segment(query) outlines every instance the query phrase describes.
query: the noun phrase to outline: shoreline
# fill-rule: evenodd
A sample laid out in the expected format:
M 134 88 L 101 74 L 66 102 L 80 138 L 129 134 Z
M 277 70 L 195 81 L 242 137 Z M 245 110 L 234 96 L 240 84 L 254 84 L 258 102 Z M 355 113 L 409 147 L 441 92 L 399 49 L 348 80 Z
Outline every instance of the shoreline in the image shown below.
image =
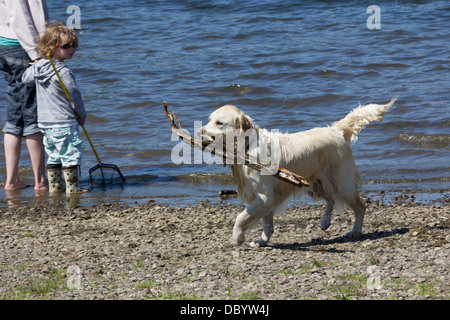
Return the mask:
M 234 185 L 215 185 L 211 188 L 208 184 L 204 186 L 192 185 L 175 186 L 169 194 L 162 192 L 160 187 L 157 195 L 147 191 L 145 186 L 135 186 L 127 184 L 123 185 L 115 185 L 105 187 L 94 185 L 91 192 L 67 197 L 64 193 L 51 195 L 47 191 L 41 192 L 35 192 L 32 185 L 24 189 L 6 191 L 0 186 L 0 208 L 25 206 L 26 207 L 55 205 L 59 208 L 78 206 L 89 208 L 108 203 L 119 203 L 132 206 L 154 201 L 165 205 L 186 207 L 195 206 L 198 202 L 209 201 L 215 205 L 219 205 L 224 202 L 230 202 L 235 205 L 239 204 L 237 196 L 232 194 L 223 196 L 219 195 L 221 191 L 233 191 Z M 376 188 L 370 188 L 368 184 L 361 192 L 362 201 L 374 201 L 385 204 L 407 202 L 423 204 L 450 204 L 450 189 L 444 187 L 434 189 L 388 188 L 384 189 Z M 297 206 L 302 204 L 313 205 L 321 202 L 304 195 L 301 199 L 292 201 Z
M 444 195 L 440 204 L 416 204 L 411 197 L 399 197 L 393 204 L 366 198 L 367 211 L 361 240 L 351 242 L 343 236 L 351 229 L 353 216 L 349 211 L 335 216 L 331 227 L 326 231 L 321 231 L 319 225 L 324 208 L 321 204 L 289 207 L 286 215 L 277 216 L 274 221 L 275 232 L 268 247 L 255 249 L 249 246 L 250 241 L 259 238 L 261 230 L 260 225 L 247 233 L 245 243 L 238 247 L 231 245 L 230 238 L 236 214 L 244 207 L 227 203 L 211 205 L 208 200 L 186 207 L 172 207 L 152 201 L 132 206 L 115 203 L 107 203 L 87 208 L 77 206 L 60 210 L 47 205 L 28 208 L 0 208 L 0 277 L 0 299 L 112 300 L 145 299 L 192 299 L 215 300 L 244 299 L 258 300 L 349 299 L 448 299 L 450 295 L 450 270 L 448 258 L 450 254 L 450 214 L 448 196 Z
M 162 177 L 158 178 L 154 176 L 146 177 L 129 177 L 125 183 L 107 185 L 89 184 L 85 177 L 81 184 L 92 191 L 69 199 L 64 194 L 51 196 L 46 192 L 38 194 L 33 190 L 33 186 L 23 189 L 8 192 L 4 190 L 4 180 L 0 181 L 0 207 L 17 206 L 26 206 L 57 205 L 61 207 L 78 205 L 89 208 L 106 202 L 130 205 L 143 204 L 149 201 L 154 201 L 172 206 L 179 206 L 186 207 L 193 206 L 206 199 L 212 203 L 219 204 L 226 200 L 239 205 L 237 197 L 220 198 L 219 190 L 233 190 L 235 186 L 231 173 L 223 173 L 216 175 L 200 174 L 196 173 L 194 178 L 189 175 L 179 179 L 172 177 Z M 447 177 L 440 180 L 432 179 L 436 184 L 431 185 L 423 184 L 423 179 L 414 180 L 408 179 L 404 183 L 393 184 L 388 181 L 379 181 L 371 180 L 365 181 L 361 194 L 363 198 L 369 198 L 373 201 L 381 201 L 386 204 L 395 203 L 402 199 L 420 203 L 429 204 L 450 203 L 450 189 L 447 184 Z M 33 184 L 29 179 L 31 168 L 20 166 L 19 170 L 23 180 L 29 184 Z M 294 201 L 296 205 L 303 204 L 313 205 L 319 202 L 303 197 L 299 200 Z

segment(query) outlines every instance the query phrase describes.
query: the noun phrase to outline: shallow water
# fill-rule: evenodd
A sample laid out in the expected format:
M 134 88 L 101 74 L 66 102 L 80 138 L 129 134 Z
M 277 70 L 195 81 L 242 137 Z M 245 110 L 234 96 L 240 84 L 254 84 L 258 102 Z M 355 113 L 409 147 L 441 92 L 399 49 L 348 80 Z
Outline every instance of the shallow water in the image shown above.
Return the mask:
M 331 124 L 360 104 L 388 102 L 395 94 L 400 97 L 381 123 L 373 123 L 361 132 L 358 140 L 352 147 L 357 165 L 365 182 L 364 191 L 394 190 L 428 190 L 446 192 L 450 189 L 449 177 L 450 133 L 449 29 L 450 5 L 447 1 L 378 1 L 381 12 L 381 29 L 369 30 L 366 23 L 371 14 L 366 12 L 368 5 L 357 1 L 332 2 L 328 1 L 248 1 L 242 2 L 220 1 L 96 1 L 78 0 L 74 3 L 47 0 L 51 18 L 65 21 L 70 15 L 65 12 L 69 4 L 77 4 L 81 10 L 80 48 L 74 59 L 65 62 L 73 69 L 89 115 L 86 126 L 103 162 L 117 165 L 127 179 L 125 184 L 105 187 L 94 186 L 91 193 L 80 195 L 79 202 L 87 205 L 115 201 L 131 203 L 153 200 L 187 206 L 203 199 L 218 201 L 217 190 L 235 188 L 228 169 L 218 165 L 197 164 L 173 165 L 170 152 L 179 141 L 172 141 L 169 122 L 162 112 L 162 102 L 167 100 L 170 110 L 176 112 L 185 128 L 193 134 L 194 120 L 206 123 L 210 113 L 225 103 L 234 104 L 248 113 L 259 126 L 284 132 L 293 132 Z M 13 199 L 18 204 L 51 199 L 35 197 L 31 187 L 12 197 L 0 190 L 0 197 Z M 89 169 L 97 164 L 86 140 L 82 171 L 85 184 Z M 30 184 L 29 160 L 25 145 L 21 164 L 24 177 Z M 4 85 L 0 90 L 0 106 L 5 106 Z M 0 179 L 4 181 L 5 169 L 3 160 L 0 164 Z M 1 123 L 5 122 L 5 111 L 0 116 Z

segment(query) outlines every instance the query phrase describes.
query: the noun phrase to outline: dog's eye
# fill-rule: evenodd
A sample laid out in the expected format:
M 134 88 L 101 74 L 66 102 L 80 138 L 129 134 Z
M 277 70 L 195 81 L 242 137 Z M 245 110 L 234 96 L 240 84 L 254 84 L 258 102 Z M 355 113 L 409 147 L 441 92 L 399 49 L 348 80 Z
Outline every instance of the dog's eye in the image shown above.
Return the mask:
M 223 123 L 219 121 L 216 121 L 216 125 L 219 126 L 223 126 Z

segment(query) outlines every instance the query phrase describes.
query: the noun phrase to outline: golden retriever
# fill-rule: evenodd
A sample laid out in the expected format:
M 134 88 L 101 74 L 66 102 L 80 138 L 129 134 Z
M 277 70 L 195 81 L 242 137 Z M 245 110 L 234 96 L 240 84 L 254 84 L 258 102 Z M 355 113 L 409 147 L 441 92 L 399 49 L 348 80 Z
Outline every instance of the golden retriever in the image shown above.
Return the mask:
M 198 134 L 204 139 L 213 140 L 218 137 L 230 135 L 247 138 L 245 145 L 245 153 L 259 161 L 262 154 L 274 165 L 282 167 L 302 176 L 310 183 L 309 187 L 299 187 L 285 182 L 273 176 L 250 168 L 243 163 L 227 160 L 237 187 L 238 197 L 249 206 L 237 216 L 234 226 L 232 240 L 238 246 L 244 242 L 246 230 L 254 226 L 262 219 L 263 223 L 263 231 L 260 239 L 252 242 L 251 246 L 266 246 L 273 233 L 273 215 L 285 210 L 289 200 L 306 192 L 314 198 L 323 198 L 327 205 L 321 221 L 321 229 L 325 230 L 330 226 L 333 209 L 339 212 L 343 210 L 346 203 L 354 212 L 355 219 L 352 231 L 346 235 L 355 239 L 361 237 L 365 208 L 359 194 L 362 182 L 356 167 L 350 147 L 351 142 L 356 141 L 359 131 L 372 121 L 380 121 L 397 98 L 393 98 L 388 104 L 371 104 L 357 107 L 344 118 L 330 126 L 289 134 L 270 132 L 255 125 L 254 120 L 233 105 L 226 105 L 216 110 L 210 115 L 208 124 L 198 130 Z

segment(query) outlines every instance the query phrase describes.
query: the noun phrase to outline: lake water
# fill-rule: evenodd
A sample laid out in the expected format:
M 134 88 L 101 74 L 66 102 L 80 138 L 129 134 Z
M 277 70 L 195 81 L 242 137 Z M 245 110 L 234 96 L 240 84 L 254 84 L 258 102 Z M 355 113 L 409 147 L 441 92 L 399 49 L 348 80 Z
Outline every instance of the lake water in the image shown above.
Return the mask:
M 180 142 L 172 141 L 169 122 L 162 112 L 163 100 L 168 102 L 170 111 L 176 112 L 185 129 L 193 130 L 195 120 L 206 123 L 210 113 L 224 104 L 233 104 L 246 111 L 259 126 L 284 132 L 293 132 L 331 124 L 360 104 L 388 102 L 395 94 L 400 97 L 381 123 L 373 123 L 361 132 L 358 140 L 352 147 L 358 168 L 365 182 L 364 190 L 398 192 L 404 190 L 449 192 L 450 188 L 449 178 L 450 140 L 450 28 L 450 3 L 446 1 L 377 1 L 379 12 L 366 9 L 373 3 L 361 1 L 147 1 L 86 0 L 65 1 L 47 0 L 51 18 L 65 22 L 72 15 L 66 11 L 70 4 L 80 7 L 79 50 L 73 59 L 65 62 L 73 69 L 89 115 L 85 125 L 103 162 L 117 165 L 127 179 L 125 184 L 103 187 L 95 186 L 90 193 L 78 196 L 80 204 L 87 205 L 109 202 L 139 203 L 155 200 L 176 205 L 190 205 L 202 200 L 219 201 L 217 192 L 222 189 L 233 189 L 234 185 L 228 168 L 219 165 L 193 164 L 174 165 L 171 158 L 171 150 Z M 45 197 L 36 198 L 31 187 L 13 195 L 8 195 L 0 190 L 1 205 L 7 205 L 10 197 L 16 205 L 53 200 Z M 82 171 L 83 182 L 87 182 L 89 169 L 98 163 L 85 139 Z M 30 160 L 24 144 L 20 166 L 27 182 L 31 182 Z M 0 88 L 0 106 L 5 106 L 4 84 Z M 5 179 L 4 160 L 0 164 L 0 181 Z M 0 115 L 2 127 L 6 116 L 4 110 Z M 0 158 L 5 159 L 2 145 Z

